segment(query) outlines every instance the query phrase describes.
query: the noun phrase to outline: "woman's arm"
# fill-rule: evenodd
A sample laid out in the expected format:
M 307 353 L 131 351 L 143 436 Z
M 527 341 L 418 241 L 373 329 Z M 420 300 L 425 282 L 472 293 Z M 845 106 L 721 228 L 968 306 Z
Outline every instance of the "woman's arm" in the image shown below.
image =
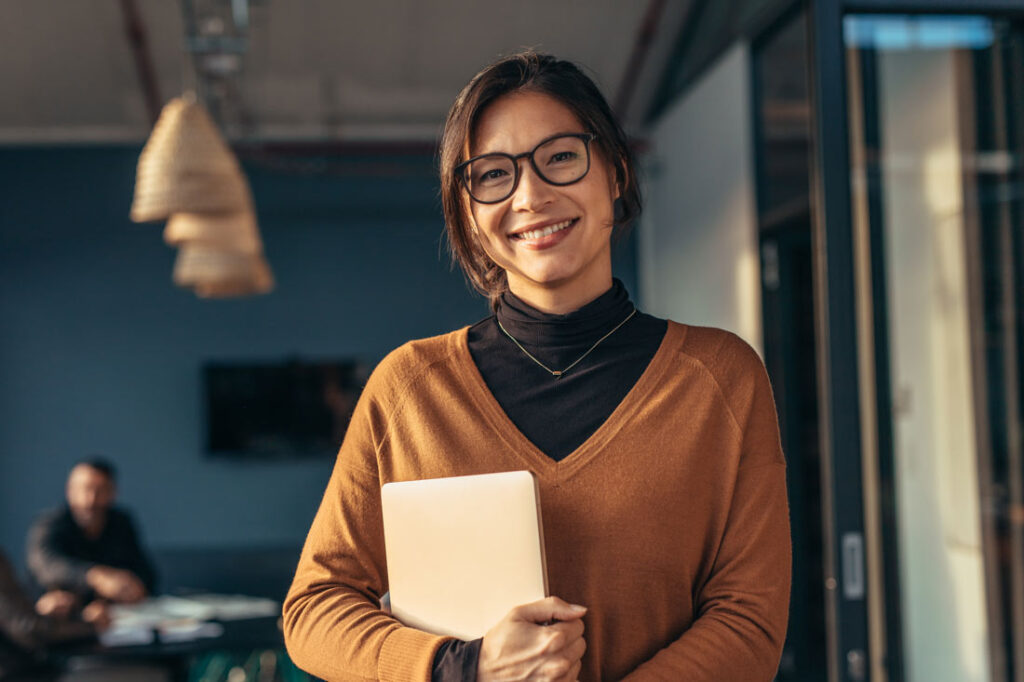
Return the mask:
M 372 375 L 357 405 L 324 496 L 305 543 L 293 583 L 283 606 L 285 643 L 293 660 L 302 668 L 326 680 L 430 680 L 439 649 L 454 638 L 434 635 L 403 625 L 380 608 L 380 599 L 388 587 L 387 582 L 380 488 L 380 465 L 394 465 L 395 433 L 404 430 L 394 396 L 400 395 L 402 400 L 412 400 L 409 377 L 419 375 L 397 356 L 385 360 Z M 477 679 L 560 679 L 577 669 L 584 650 L 582 610 L 553 596 L 534 603 L 513 608 L 482 640 L 462 646 L 464 657 L 458 663 L 478 674 Z
M 356 408 L 323 499 L 310 530 L 292 584 L 283 606 L 285 642 L 289 653 L 299 667 L 326 680 L 429 680 L 435 653 L 446 638 L 407 627 L 381 610 L 378 603 L 387 586 L 379 481 L 376 471 L 376 452 L 386 431 L 384 413 L 375 402 L 372 377 Z
M 791 554 L 784 465 L 768 464 L 743 469 L 739 472 L 727 529 L 724 536 L 710 577 L 698 592 L 695 603 L 697 618 L 688 630 L 625 678 L 632 681 L 685 679 L 689 682 L 768 682 L 776 674 L 786 632 L 790 583 Z
M 727 521 L 707 580 L 694 591 L 696 619 L 687 631 L 626 677 L 632 681 L 685 679 L 689 682 L 768 682 L 776 673 L 786 633 L 791 575 L 791 547 L 785 464 L 781 448 L 776 410 L 768 377 L 760 358 L 743 342 L 724 344 L 721 369 L 714 372 L 741 436 L 740 460 L 733 487 Z

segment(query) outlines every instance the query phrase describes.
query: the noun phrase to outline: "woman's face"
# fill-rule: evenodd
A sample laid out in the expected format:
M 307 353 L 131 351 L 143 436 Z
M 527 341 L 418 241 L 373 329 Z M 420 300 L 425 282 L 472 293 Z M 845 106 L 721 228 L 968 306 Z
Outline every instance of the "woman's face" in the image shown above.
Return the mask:
M 611 263 L 610 240 L 613 222 L 613 202 L 618 196 L 614 170 L 592 141 L 590 145 L 591 164 L 586 176 L 572 185 L 554 186 L 539 178 L 527 158 L 520 159 L 520 179 L 513 194 L 497 204 L 481 204 L 464 195 L 481 246 L 495 263 L 506 271 L 511 291 L 533 305 L 554 312 L 566 312 L 581 306 L 600 295 L 611 286 Z M 543 140 L 562 133 L 587 133 L 573 112 L 556 99 L 540 93 L 520 92 L 503 96 L 489 105 L 480 116 L 472 139 L 471 156 L 499 152 L 515 155 L 530 151 Z M 544 160 L 537 158 L 537 163 L 543 166 Z

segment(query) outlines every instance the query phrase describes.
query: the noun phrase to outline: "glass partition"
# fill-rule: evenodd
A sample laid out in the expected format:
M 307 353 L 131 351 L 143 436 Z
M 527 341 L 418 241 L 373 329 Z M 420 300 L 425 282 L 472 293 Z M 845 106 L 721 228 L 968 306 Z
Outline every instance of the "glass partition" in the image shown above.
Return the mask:
M 1019 657 L 1024 651 L 1024 574 L 1021 383 L 1022 227 L 1021 134 L 1024 111 L 1024 53 L 1019 25 L 984 16 L 859 16 L 847 16 L 844 25 L 847 53 L 853 221 L 861 242 L 859 292 L 867 292 L 874 320 L 875 353 L 883 372 L 878 378 L 878 472 L 885 521 L 893 526 L 892 554 L 897 555 L 898 603 L 890 604 L 902 638 L 903 673 L 913 682 L 980 682 L 1024 679 Z

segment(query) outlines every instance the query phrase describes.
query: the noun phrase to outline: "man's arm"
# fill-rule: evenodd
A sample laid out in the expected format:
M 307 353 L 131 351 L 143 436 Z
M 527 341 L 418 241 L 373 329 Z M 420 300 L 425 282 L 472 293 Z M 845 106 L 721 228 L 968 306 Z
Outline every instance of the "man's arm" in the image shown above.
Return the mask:
M 86 594 L 91 590 L 85 574 L 96 564 L 75 558 L 67 552 L 67 541 L 61 534 L 60 514 L 49 514 L 35 521 L 29 532 L 27 543 L 27 556 L 29 569 L 37 583 L 46 590 L 67 589 L 80 594 Z
M 130 559 L 126 568 L 135 574 L 142 582 L 145 587 L 147 594 L 152 595 L 156 592 L 157 574 L 152 562 L 140 543 L 138 533 L 132 518 L 126 512 L 122 512 L 124 527 L 124 540 Z

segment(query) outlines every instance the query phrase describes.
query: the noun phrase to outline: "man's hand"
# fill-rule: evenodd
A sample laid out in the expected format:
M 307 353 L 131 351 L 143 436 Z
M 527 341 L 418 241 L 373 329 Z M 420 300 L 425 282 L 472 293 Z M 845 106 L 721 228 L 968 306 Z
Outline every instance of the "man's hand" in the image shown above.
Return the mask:
M 98 565 L 90 569 L 86 575 L 86 580 L 89 586 L 101 597 L 116 602 L 137 602 L 146 597 L 146 590 L 140 579 L 132 572 L 107 566 Z
M 86 606 L 82 612 L 82 620 L 95 626 L 98 631 L 103 631 L 109 628 L 112 622 L 112 618 L 110 614 L 108 603 L 102 600 L 95 600 Z
M 60 618 L 67 618 L 78 605 L 78 598 L 73 593 L 63 590 L 51 590 L 42 595 L 35 604 L 35 609 L 39 615 Z
M 478 666 L 478 682 L 526 680 L 568 682 L 576 680 L 581 668 L 581 658 L 586 649 L 582 617 L 586 611 L 585 607 L 570 604 L 556 597 L 548 598 L 514 608 L 483 637 Z

